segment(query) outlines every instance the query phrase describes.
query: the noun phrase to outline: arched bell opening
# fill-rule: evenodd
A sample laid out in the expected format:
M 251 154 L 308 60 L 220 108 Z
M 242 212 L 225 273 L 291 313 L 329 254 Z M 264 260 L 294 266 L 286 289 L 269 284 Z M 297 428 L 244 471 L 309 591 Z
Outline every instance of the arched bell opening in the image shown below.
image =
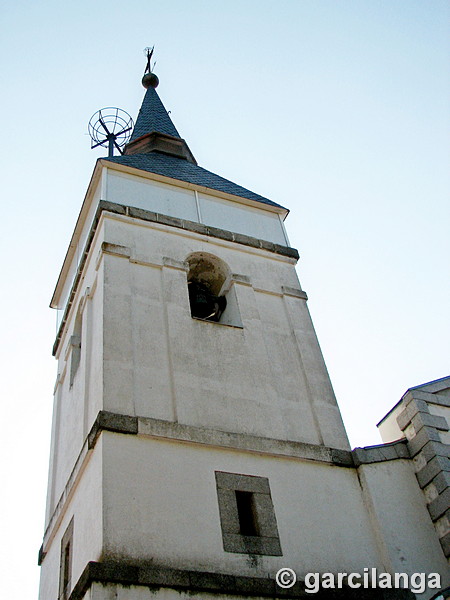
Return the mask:
M 187 262 L 189 269 L 187 278 L 188 282 L 189 298 L 192 317 L 215 322 L 219 321 L 227 306 L 227 300 L 225 294 L 222 293 L 222 289 L 226 280 L 229 275 L 229 270 L 227 266 L 221 259 L 209 254 L 200 252 L 192 254 L 188 257 Z

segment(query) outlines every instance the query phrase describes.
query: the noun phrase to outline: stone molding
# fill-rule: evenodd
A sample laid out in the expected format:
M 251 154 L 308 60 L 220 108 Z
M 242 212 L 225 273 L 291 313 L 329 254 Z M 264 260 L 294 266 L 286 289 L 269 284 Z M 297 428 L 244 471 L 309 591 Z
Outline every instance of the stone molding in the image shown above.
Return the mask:
M 300 459 L 318 461 L 344 467 L 354 467 L 351 452 L 303 442 L 281 440 L 231 432 L 189 425 L 146 417 L 138 417 L 138 434 L 195 443 L 267 454 L 287 456 Z
M 138 434 L 138 418 L 105 411 L 100 411 L 88 435 L 88 448 L 93 449 L 99 436 L 102 431 L 107 431 L 125 434 Z
M 188 231 L 205 235 L 228 241 L 234 242 L 251 247 L 265 250 L 297 260 L 299 259 L 299 254 L 296 249 L 243 234 L 233 232 L 195 222 L 166 215 L 147 210 L 119 204 L 102 200 L 100 199 L 97 212 L 105 210 L 109 212 L 134 218 L 178 228 Z
M 301 299 L 308 300 L 308 298 L 307 293 L 300 289 L 282 285 L 281 287 L 283 295 L 296 297 Z
M 400 459 L 410 459 L 410 453 L 409 453 L 406 441 L 402 439 L 391 443 L 384 444 L 360 448 L 355 448 L 352 453 L 355 467 L 365 464 L 369 464 L 393 460 Z
M 83 600 L 93 583 L 118 585 L 126 587 L 133 586 L 147 587 L 154 593 L 161 589 L 168 588 L 188 593 L 207 593 L 211 596 L 215 594 L 223 598 L 223 595 L 239 597 L 260 597 L 305 599 L 313 597 L 317 600 L 414 600 L 415 596 L 411 591 L 404 589 L 352 589 L 348 587 L 341 589 L 325 589 L 313 594 L 306 592 L 304 582 L 298 581 L 291 589 L 282 589 L 275 583 L 275 577 L 271 578 L 238 576 L 220 573 L 176 569 L 151 565 L 135 565 L 122 562 L 89 562 L 69 596 L 69 600 Z

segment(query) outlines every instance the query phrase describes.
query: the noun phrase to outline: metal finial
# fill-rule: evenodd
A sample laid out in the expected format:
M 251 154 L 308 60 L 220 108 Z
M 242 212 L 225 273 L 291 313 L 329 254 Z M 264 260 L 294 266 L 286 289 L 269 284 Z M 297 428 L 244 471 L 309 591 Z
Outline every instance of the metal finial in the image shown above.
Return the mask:
M 147 58 L 147 63 L 142 80 L 142 85 L 147 89 L 150 87 L 156 88 L 159 84 L 159 80 L 157 76 L 152 72 L 151 61 L 153 55 L 154 49 L 154 45 L 152 48 L 148 47 L 144 49 L 144 53 L 146 54 Z M 153 69 L 156 63 L 156 61 L 153 65 Z

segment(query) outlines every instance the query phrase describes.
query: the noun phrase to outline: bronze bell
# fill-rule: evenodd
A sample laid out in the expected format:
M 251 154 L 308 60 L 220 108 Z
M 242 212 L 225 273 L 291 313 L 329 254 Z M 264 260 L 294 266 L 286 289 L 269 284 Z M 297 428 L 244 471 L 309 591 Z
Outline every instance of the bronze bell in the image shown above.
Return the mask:
M 189 297 L 192 317 L 211 321 L 218 322 L 222 314 L 226 307 L 226 298 L 223 296 L 214 296 L 206 285 L 195 281 L 188 282 Z

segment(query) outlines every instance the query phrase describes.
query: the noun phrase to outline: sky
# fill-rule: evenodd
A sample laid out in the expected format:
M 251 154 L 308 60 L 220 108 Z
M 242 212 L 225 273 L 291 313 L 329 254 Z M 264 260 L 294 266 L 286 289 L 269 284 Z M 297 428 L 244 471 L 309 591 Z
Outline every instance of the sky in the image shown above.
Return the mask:
M 136 117 L 144 92 L 140 82 L 145 65 L 144 47 L 155 45 L 156 72 L 161 82 L 157 92 L 200 165 L 290 209 L 286 225 L 291 243 L 300 253 L 298 272 L 353 447 L 381 443 L 375 425 L 409 388 L 449 374 L 449 201 L 449 35 L 450 2 L 438 0 L 227 0 L 154 2 L 147 0 L 76 2 L 18 0 L 0 3 L 2 215 L 1 264 L 4 285 L 0 300 L 4 320 L 1 357 L 3 388 L 2 477 L 0 566 L 3 596 L 9 600 L 37 598 L 38 580 L 37 553 L 42 540 L 53 392 L 57 365 L 51 354 L 57 316 L 48 306 L 95 162 L 105 151 L 91 150 L 86 123 L 99 108 L 116 105 Z

